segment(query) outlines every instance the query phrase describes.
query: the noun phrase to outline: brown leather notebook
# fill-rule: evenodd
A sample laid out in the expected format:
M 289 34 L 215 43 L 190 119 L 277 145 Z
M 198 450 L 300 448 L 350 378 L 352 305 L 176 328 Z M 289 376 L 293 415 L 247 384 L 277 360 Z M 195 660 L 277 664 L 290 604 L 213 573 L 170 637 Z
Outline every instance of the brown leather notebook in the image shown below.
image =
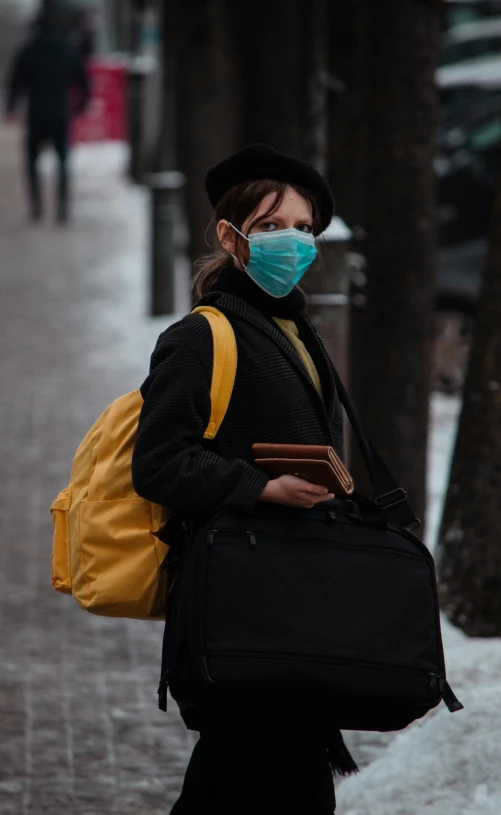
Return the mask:
M 333 448 L 329 446 L 276 444 L 257 443 L 252 446 L 255 465 L 275 478 L 285 474 L 295 475 L 308 481 L 326 487 L 331 492 L 337 495 L 344 496 L 352 494 L 354 490 L 354 482 L 350 474 Z

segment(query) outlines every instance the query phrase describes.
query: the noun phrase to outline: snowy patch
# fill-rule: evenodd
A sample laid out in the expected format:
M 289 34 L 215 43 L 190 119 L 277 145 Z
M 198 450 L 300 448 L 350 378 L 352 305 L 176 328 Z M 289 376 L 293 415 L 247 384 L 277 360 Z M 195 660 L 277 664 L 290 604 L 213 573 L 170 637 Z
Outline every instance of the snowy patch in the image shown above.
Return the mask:
M 436 546 L 445 495 L 448 484 L 451 463 L 461 402 L 457 396 L 450 396 L 439 393 L 434 393 L 431 400 L 430 431 L 428 455 L 427 516 L 425 542 L 429 549 L 433 552 Z
M 100 142 L 79 145 L 75 145 L 70 154 L 71 166 L 73 171 L 79 175 L 79 182 L 84 183 L 90 180 L 95 185 L 103 181 L 103 175 L 123 174 L 125 176 L 129 151 L 128 146 L 123 142 Z M 40 161 L 40 168 L 45 175 L 51 173 L 58 167 L 54 150 L 48 149 L 43 152 Z
M 395 737 L 385 751 L 358 775 L 341 782 L 338 788 L 338 815 L 414 815 L 423 811 L 430 815 L 498 815 L 501 811 L 501 718 L 499 714 L 501 703 L 501 639 L 470 639 L 444 620 L 443 631 L 446 650 L 448 678 L 466 709 L 452 714 L 442 705 Z
M 430 815 L 497 815 L 501 812 L 501 777 L 500 766 L 501 718 L 498 713 L 501 702 L 501 685 L 497 684 L 464 690 L 461 696 L 466 710 L 452 715 L 443 707 L 395 738 L 384 755 L 356 776 L 349 778 L 339 786 L 337 798 L 339 815 L 414 815 L 423 811 Z M 501 655 L 501 643 L 497 640 L 497 647 Z

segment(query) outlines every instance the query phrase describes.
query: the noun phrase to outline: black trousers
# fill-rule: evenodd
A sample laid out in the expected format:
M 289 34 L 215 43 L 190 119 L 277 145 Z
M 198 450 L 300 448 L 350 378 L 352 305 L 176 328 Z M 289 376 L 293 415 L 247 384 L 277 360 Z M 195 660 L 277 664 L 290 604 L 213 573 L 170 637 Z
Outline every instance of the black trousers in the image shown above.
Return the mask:
M 29 193 L 32 217 L 39 218 L 42 213 L 42 196 L 38 160 L 41 149 L 44 144 L 49 143 L 57 153 L 58 165 L 57 218 L 62 221 L 66 220 L 68 213 L 68 170 L 67 166 L 69 122 L 67 118 L 45 119 L 29 117 L 27 122 L 26 145 L 26 155 L 27 173 Z
M 171 810 L 171 815 L 251 815 L 332 815 L 335 809 L 335 799 L 333 777 L 323 739 L 312 731 L 290 727 L 277 729 L 251 722 L 217 722 L 202 730 L 186 772 L 182 794 Z

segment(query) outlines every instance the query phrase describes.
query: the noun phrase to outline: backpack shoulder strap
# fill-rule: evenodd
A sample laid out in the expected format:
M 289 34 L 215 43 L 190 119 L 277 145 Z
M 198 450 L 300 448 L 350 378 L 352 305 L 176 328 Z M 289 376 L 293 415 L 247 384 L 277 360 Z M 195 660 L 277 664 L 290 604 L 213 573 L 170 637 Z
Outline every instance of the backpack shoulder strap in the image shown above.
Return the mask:
M 205 439 L 215 439 L 228 409 L 234 385 L 237 367 L 238 353 L 234 331 L 229 321 L 223 313 L 213 306 L 201 306 L 193 309 L 192 313 L 202 314 L 208 321 L 212 332 L 213 340 L 213 369 L 210 393 L 211 401 L 211 417 L 204 435 Z

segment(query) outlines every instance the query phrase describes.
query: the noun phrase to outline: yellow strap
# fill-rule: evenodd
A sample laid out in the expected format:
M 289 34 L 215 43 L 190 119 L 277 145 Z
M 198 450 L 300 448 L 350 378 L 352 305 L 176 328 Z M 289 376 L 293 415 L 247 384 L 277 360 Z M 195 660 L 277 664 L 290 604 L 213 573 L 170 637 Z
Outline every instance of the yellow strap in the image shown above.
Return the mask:
M 211 328 L 213 339 L 213 369 L 210 393 L 211 403 L 211 415 L 209 423 L 203 438 L 214 439 L 222 423 L 228 409 L 233 389 L 236 374 L 238 357 L 236 341 L 233 329 L 229 321 L 222 312 L 212 306 L 201 306 L 194 309 L 192 313 L 200 313 L 207 319 Z

